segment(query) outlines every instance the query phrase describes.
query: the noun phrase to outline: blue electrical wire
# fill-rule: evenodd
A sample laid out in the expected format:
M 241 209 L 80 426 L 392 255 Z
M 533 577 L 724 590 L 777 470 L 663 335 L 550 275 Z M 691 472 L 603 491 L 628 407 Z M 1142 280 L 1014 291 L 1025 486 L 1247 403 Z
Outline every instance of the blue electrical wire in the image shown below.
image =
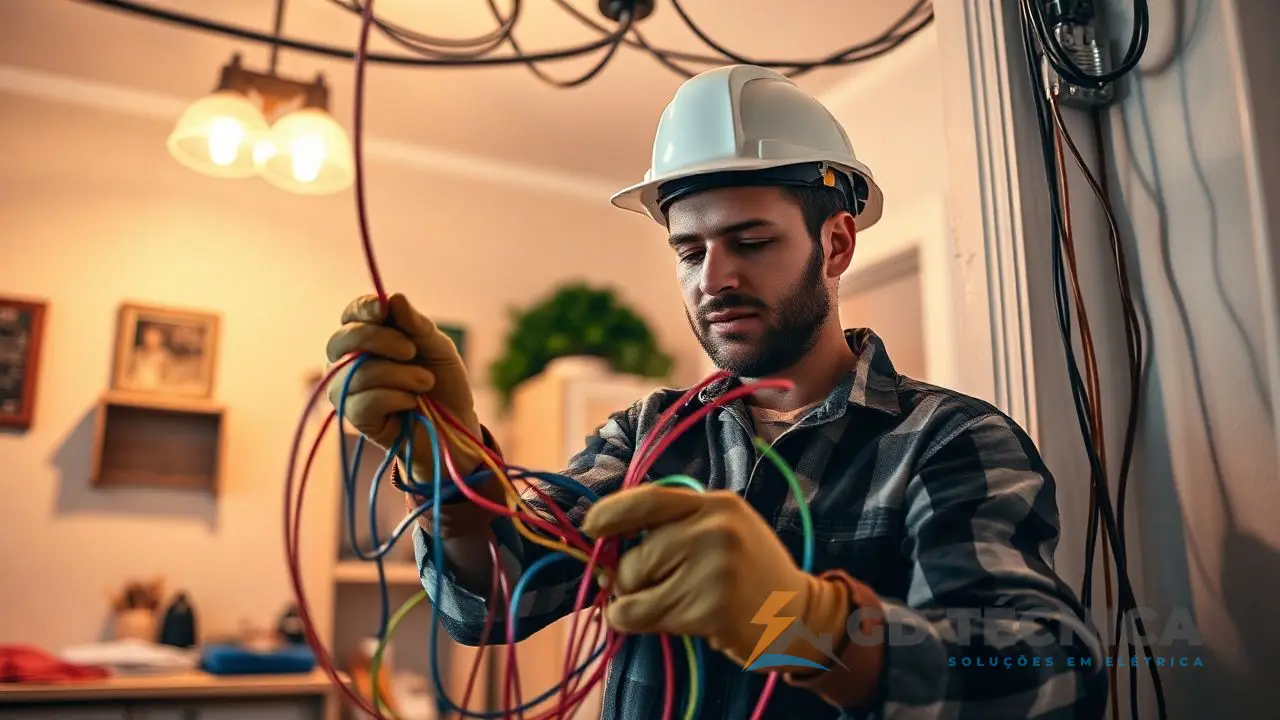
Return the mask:
M 504 717 L 512 713 L 522 713 L 536 706 L 560 692 L 560 686 L 554 687 L 519 707 L 502 711 L 477 713 L 460 707 L 449 698 L 439 668 L 439 629 L 441 621 L 438 603 L 431 601 L 432 621 L 430 631 L 431 672 L 435 691 L 438 712 L 442 714 L 446 711 L 455 712 L 464 717 L 491 720 Z M 434 424 L 419 414 L 419 419 L 428 432 L 432 444 L 433 474 L 432 497 L 440 497 L 443 484 L 439 441 Z M 570 558 L 562 553 L 552 553 L 540 559 L 525 570 L 512 593 L 511 605 L 514 612 L 518 605 L 520 596 L 533 576 L 556 560 Z M 443 596 L 443 577 L 446 564 L 442 539 L 433 535 L 432 550 L 436 570 L 434 599 Z M 578 677 L 607 649 L 607 642 L 603 642 L 585 661 L 570 673 L 570 677 Z M 432 501 L 433 527 L 440 527 L 442 520 L 441 503 Z
M 346 405 L 350 392 L 350 385 L 358 368 L 370 357 L 363 354 L 356 359 L 343 382 L 337 412 L 340 457 L 344 476 L 344 486 L 347 502 L 348 535 L 353 552 L 361 560 L 374 560 L 377 568 L 380 600 L 380 618 L 376 635 L 380 641 L 384 637 L 390 616 L 390 600 L 383 559 L 393 546 L 399 536 L 394 534 L 384 547 L 379 547 L 376 516 L 377 491 L 381 484 L 381 480 L 406 437 L 406 425 L 402 424 L 401 431 L 391 450 L 387 452 L 374 475 L 370 490 L 370 536 L 375 548 L 371 553 L 366 553 L 359 545 L 356 535 L 355 510 L 355 485 L 363 449 L 364 439 L 362 435 L 358 438 L 354 461 L 349 461 L 345 428 Z M 413 437 L 409 434 L 410 443 Z
M 377 468 L 370 489 L 370 534 L 374 549 L 368 552 L 360 548 L 355 536 L 355 485 L 365 440 L 362 435 L 358 438 L 353 459 L 349 458 L 344 427 L 346 403 L 355 372 L 369 357 L 364 355 L 357 358 L 343 383 L 337 409 L 341 456 L 347 505 L 348 533 L 352 548 L 358 558 L 377 563 L 381 602 L 381 616 L 377 637 L 383 640 L 389 620 L 389 594 L 382 559 L 425 511 L 432 510 L 433 528 L 442 525 L 441 505 L 467 500 L 456 484 L 443 487 L 440 443 L 434 423 L 420 412 L 406 412 L 402 420 L 400 434 Z M 423 501 L 392 532 L 385 545 L 380 543 L 377 527 L 376 506 L 381 479 L 402 448 L 404 453 L 405 481 L 392 483 L 398 489 L 412 493 Z M 439 668 L 439 629 L 441 618 L 437 602 L 433 601 L 430 633 L 431 667 L 438 712 L 453 711 L 463 717 L 492 720 L 514 713 L 522 714 L 561 692 L 562 683 L 518 707 L 494 712 L 474 712 L 460 707 L 449 698 Z M 518 610 L 523 593 L 538 573 L 557 562 L 575 558 L 555 551 L 540 558 L 524 571 L 512 591 L 507 621 L 512 635 L 518 635 Z M 432 483 L 428 486 L 414 480 L 412 465 L 415 421 L 424 425 L 431 441 L 433 464 Z M 577 481 L 557 473 L 538 472 L 515 466 L 507 466 L 510 479 L 536 478 L 594 503 L 599 495 Z M 694 716 L 700 714 L 705 697 L 704 643 L 696 637 L 693 641 L 699 686 Z M 445 561 L 442 538 L 432 536 L 432 555 L 436 570 L 434 598 L 442 597 Z M 582 675 L 607 648 L 607 639 L 564 681 Z M 667 485 L 682 485 L 701 492 L 705 488 L 694 479 L 683 476 L 674 476 L 658 482 Z M 485 467 L 463 480 L 473 489 L 495 473 Z M 807 534 L 802 565 L 806 573 L 811 571 L 814 538 Z

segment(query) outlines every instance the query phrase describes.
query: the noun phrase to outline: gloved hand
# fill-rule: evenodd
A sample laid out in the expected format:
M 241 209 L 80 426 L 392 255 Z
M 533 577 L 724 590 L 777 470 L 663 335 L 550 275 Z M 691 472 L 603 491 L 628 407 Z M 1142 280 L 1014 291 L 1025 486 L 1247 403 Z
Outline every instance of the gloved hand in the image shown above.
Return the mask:
M 376 296 L 361 296 L 350 303 L 341 316 L 342 327 L 331 336 L 327 344 L 327 359 L 334 364 L 350 353 L 367 353 L 371 355 L 358 369 L 351 381 L 344 410 L 346 419 L 365 437 L 385 449 L 391 449 L 400 434 L 403 412 L 417 410 L 419 396 L 430 397 L 478 439 L 483 436 L 465 366 L 453 342 L 430 319 L 413 309 L 403 294 L 390 295 L 385 310 Z M 445 537 L 485 533 L 494 514 L 464 500 L 457 503 L 442 505 L 442 526 L 437 533 Z M 414 481 L 428 484 L 433 476 L 430 434 L 419 421 L 414 428 Z M 458 471 L 466 476 L 481 466 L 482 455 L 472 447 L 449 443 L 449 450 Z M 336 374 L 328 387 L 328 399 L 335 408 L 339 407 L 343 385 L 350 371 L 349 366 Z M 477 489 L 481 495 L 501 504 L 503 493 L 496 479 L 489 479 Z M 420 516 L 429 531 L 430 511 Z M 410 509 L 417 506 L 411 495 L 406 499 Z M 444 444 L 445 434 L 437 427 L 437 436 Z
M 591 537 L 628 536 L 647 531 L 641 542 L 622 556 L 610 590 L 615 594 L 606 612 L 606 619 L 615 630 L 630 633 L 664 633 L 703 637 L 714 648 L 744 667 L 756 652 L 770 646 L 786 625 L 760 622 L 769 617 L 795 618 L 819 636 L 830 632 L 835 647 L 844 636 L 851 611 L 850 593 L 843 583 L 802 572 L 765 520 L 742 498 L 728 491 L 695 492 L 671 487 L 644 485 L 607 496 L 588 509 L 582 528 Z M 827 666 L 833 664 L 822 651 L 799 638 L 786 650 L 772 650 Z

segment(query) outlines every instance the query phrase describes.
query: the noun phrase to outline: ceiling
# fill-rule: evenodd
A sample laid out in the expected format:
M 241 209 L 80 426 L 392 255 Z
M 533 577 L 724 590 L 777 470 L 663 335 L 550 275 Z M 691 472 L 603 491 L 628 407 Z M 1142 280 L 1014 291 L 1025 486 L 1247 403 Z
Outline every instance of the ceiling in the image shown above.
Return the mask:
M 683 78 L 639 50 L 624 46 L 596 79 L 570 90 L 542 84 L 524 65 L 478 68 L 370 66 L 366 77 L 365 128 L 369 135 L 525 165 L 541 166 L 618 185 L 638 180 L 646 168 L 655 121 Z M 0 62 L 192 99 L 211 90 L 222 64 L 238 51 L 251 69 L 266 69 L 268 46 L 174 26 L 78 0 L 6 0 L 0 13 Z M 876 36 L 910 9 L 916 0 L 687 0 L 681 5 L 706 34 L 723 46 L 750 59 L 813 59 Z M 487 32 L 495 25 L 487 0 L 374 0 L 381 18 L 431 35 L 461 37 Z M 360 17 L 329 0 L 292 0 L 287 4 L 284 33 L 297 39 L 349 48 L 356 46 Z M 581 24 L 550 0 L 525 0 L 516 35 L 525 53 L 558 49 L 599 39 L 600 33 Z M 284 49 L 278 72 L 304 80 L 322 71 L 331 86 L 332 110 L 346 127 L 352 126 L 353 62 Z M 270 33 L 275 0 L 139 0 L 151 5 Z M 656 11 L 639 26 L 651 45 L 715 56 L 687 27 L 667 1 L 659 0 Z M 860 65 L 817 69 L 797 81 L 818 95 L 857 76 Z M 541 65 L 546 72 L 565 79 L 583 74 L 601 54 Z M 605 24 L 594 0 L 567 0 L 586 15 Z M 377 52 L 402 55 L 403 50 L 375 32 L 371 47 Z M 707 69 L 708 65 L 687 64 L 693 70 Z

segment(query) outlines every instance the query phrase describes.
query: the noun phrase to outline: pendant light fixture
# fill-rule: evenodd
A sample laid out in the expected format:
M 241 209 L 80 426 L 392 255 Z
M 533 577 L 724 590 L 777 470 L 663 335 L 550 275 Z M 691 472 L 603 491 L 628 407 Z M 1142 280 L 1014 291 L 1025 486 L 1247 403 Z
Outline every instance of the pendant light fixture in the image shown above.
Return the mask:
M 355 175 L 351 144 L 345 131 L 328 111 L 329 91 L 320 73 L 311 83 L 282 77 L 276 73 L 279 44 L 273 44 L 267 73 L 260 73 L 245 68 L 238 53 L 222 68 L 219 82 L 213 93 L 192 103 L 180 118 L 166 141 L 169 152 L 180 164 L 207 175 L 222 178 L 244 178 L 256 176 L 281 189 L 304 195 L 327 195 L 349 188 Z M 284 0 L 276 0 L 275 37 L 279 39 L 283 20 Z

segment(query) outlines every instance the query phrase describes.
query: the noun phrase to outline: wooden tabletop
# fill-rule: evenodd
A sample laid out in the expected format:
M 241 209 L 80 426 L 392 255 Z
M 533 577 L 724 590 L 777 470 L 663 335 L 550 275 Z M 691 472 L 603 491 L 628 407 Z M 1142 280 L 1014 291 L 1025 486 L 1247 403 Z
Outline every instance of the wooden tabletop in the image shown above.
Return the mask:
M 218 675 L 197 671 L 114 676 L 103 679 L 42 684 L 32 683 L 0 683 L 0 704 L 40 702 L 218 698 L 272 697 L 310 695 L 323 695 L 336 688 L 327 674 L 321 668 L 308 673 L 284 674 Z

